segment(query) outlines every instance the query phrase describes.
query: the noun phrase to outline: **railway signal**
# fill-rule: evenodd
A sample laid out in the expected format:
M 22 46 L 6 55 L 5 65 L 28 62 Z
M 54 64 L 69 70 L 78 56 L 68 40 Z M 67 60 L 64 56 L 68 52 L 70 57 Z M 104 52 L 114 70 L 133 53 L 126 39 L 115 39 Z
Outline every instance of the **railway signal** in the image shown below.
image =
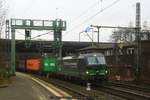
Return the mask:
M 31 30 L 27 29 L 25 29 L 25 44 L 26 48 L 29 48 L 31 44 Z

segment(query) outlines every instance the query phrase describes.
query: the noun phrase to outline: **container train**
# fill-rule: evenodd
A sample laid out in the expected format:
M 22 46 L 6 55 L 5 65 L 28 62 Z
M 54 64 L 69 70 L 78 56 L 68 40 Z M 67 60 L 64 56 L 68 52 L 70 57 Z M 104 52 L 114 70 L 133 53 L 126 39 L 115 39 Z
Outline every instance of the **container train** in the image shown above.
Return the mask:
M 51 75 L 66 78 L 72 79 L 89 80 L 106 80 L 108 75 L 108 71 L 107 66 L 104 55 L 101 53 L 91 53 L 89 54 L 83 54 L 79 56 L 75 57 L 70 57 L 72 56 L 65 57 L 61 59 L 51 58 L 47 56 L 45 56 L 39 59 L 27 59 L 25 65 L 26 72 L 27 71 L 39 73 L 43 73 L 49 75 L 47 76 Z

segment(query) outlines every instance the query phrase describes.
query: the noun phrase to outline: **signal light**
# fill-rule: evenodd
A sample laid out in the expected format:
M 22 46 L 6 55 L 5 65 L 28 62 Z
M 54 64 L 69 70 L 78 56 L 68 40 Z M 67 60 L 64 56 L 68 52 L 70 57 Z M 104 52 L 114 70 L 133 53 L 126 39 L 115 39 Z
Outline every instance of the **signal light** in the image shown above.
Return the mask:
M 25 37 L 30 37 L 30 30 L 25 30 Z

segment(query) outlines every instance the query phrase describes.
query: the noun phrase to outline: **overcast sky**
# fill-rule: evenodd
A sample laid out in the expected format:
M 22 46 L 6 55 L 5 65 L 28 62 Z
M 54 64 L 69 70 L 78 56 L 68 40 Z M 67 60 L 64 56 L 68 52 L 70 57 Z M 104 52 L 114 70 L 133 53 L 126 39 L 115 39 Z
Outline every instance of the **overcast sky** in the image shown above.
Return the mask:
M 98 25 L 119 26 L 128 26 L 130 21 L 135 22 L 135 6 L 137 1 L 141 2 L 141 12 L 142 22 L 145 21 L 150 22 L 150 13 L 148 12 L 150 8 L 150 0 L 7 0 L 7 2 L 9 10 L 8 14 L 8 18 L 23 18 L 28 19 L 26 18 L 37 19 L 44 19 L 53 20 L 57 18 L 60 18 L 67 21 L 67 30 L 63 32 L 63 40 L 71 41 L 77 41 L 79 36 L 79 32 L 83 31 L 87 27 L 92 24 L 93 25 Z M 101 41 L 108 41 L 112 30 L 108 29 L 101 29 L 100 40 Z M 84 41 L 90 41 L 88 37 L 87 37 L 85 33 L 81 34 L 81 39 Z M 46 37 L 48 40 L 48 36 L 50 37 L 49 40 L 53 39 L 52 38 L 52 35 L 47 35 Z M 96 37 L 96 32 L 94 35 L 94 39 L 96 42 L 97 35 Z M 96 13 L 100 12 L 101 10 L 102 12 L 96 15 Z M 44 33 L 45 31 L 41 32 L 39 33 Z M 90 31 L 89 34 L 91 34 Z

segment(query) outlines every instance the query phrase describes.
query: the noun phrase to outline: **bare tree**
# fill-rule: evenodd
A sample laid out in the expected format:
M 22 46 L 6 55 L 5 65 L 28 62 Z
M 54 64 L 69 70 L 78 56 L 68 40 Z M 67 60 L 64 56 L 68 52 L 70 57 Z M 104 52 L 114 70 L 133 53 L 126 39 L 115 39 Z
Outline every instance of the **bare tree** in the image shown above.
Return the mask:
M 134 30 L 129 28 L 130 29 L 115 29 L 113 32 L 113 33 L 110 38 L 111 38 L 112 41 L 116 43 L 129 43 L 133 42 L 135 38 L 134 34 Z M 131 21 L 129 24 L 129 27 L 133 27 Z
M 7 12 L 7 8 L 5 6 L 5 1 L 4 0 L 0 0 L 0 39 L 2 35 L 3 26 L 5 25 L 5 20 Z

